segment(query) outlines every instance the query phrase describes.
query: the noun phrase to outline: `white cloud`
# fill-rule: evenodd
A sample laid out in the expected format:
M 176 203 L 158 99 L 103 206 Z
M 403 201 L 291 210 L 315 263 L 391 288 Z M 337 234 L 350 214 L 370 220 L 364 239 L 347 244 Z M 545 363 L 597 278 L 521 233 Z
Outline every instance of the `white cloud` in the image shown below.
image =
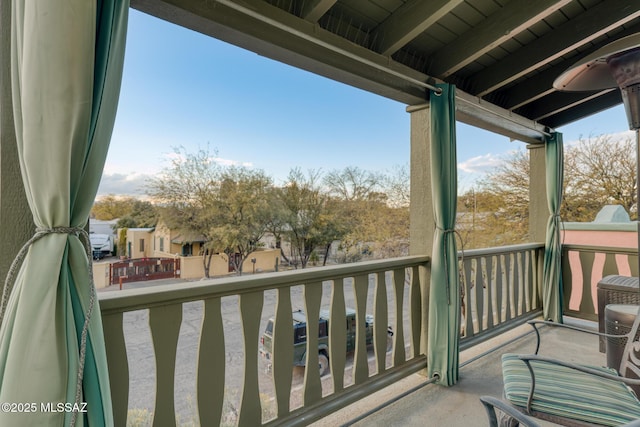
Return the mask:
M 222 166 L 240 166 L 250 168 L 254 167 L 252 162 L 246 162 L 218 157 L 209 157 L 208 161 L 218 164 Z M 182 153 L 174 152 L 166 153 L 164 156 L 168 163 L 176 161 L 178 162 L 182 162 L 186 160 L 186 156 Z
M 146 191 L 147 181 L 155 176 L 162 168 L 160 164 L 149 165 L 147 164 L 141 164 L 137 172 L 130 172 L 131 165 L 115 164 L 108 163 L 105 166 L 100 184 L 98 190 L 98 196 L 113 194 L 116 195 L 133 196 L 141 198 L 146 196 Z M 226 167 L 231 166 L 240 166 L 250 168 L 254 167 L 252 162 L 244 162 L 217 157 L 212 157 L 211 161 Z M 184 160 L 184 156 L 178 153 L 168 153 L 164 156 L 168 161 L 179 160 Z
M 635 132 L 631 130 L 621 131 L 621 132 L 606 134 L 604 136 L 611 141 L 621 141 L 629 139 L 635 140 Z M 586 136 L 582 134 L 578 139 L 569 141 L 564 141 L 565 147 L 570 146 L 576 145 L 580 142 L 580 138 L 583 140 L 588 141 L 594 140 L 598 138 L 603 137 L 603 135 L 591 135 Z
M 245 162 L 234 160 L 226 159 L 218 157 L 215 157 L 211 159 L 217 163 L 223 166 L 240 166 L 244 167 L 251 168 L 253 167 L 253 163 L 249 162 Z
M 123 195 L 140 197 L 145 195 L 146 181 L 152 176 L 147 174 L 133 173 L 128 174 L 122 173 L 114 173 L 104 172 L 98 190 L 98 196 L 111 194 L 118 195 Z
M 483 155 L 474 157 L 458 163 L 458 169 L 464 172 L 469 173 L 477 173 L 479 174 L 484 173 L 494 168 L 503 162 L 505 160 L 503 158 L 491 153 Z

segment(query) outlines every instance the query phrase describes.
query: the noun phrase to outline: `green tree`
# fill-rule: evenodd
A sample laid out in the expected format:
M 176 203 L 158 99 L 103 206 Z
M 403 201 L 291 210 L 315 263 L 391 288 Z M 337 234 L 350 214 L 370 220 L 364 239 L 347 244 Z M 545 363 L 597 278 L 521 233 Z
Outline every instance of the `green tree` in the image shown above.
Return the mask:
M 151 202 L 135 199 L 133 199 L 130 204 L 129 210 L 127 213 L 120 217 L 115 226 L 116 229 L 121 228 L 152 227 L 156 226 L 158 219 L 158 213 L 156 207 Z
M 210 230 L 210 247 L 217 251 L 226 253 L 230 258 L 232 267 L 242 275 L 242 265 L 251 253 L 261 247 L 260 241 L 267 230 L 269 205 L 268 200 L 269 190 L 272 184 L 271 179 L 262 172 L 240 167 L 230 167 L 222 172 L 220 179 L 220 185 L 216 203 L 216 214 L 218 225 Z M 235 254 L 239 255 L 236 259 Z
M 95 201 L 91 211 L 91 217 L 100 220 L 104 220 L 106 221 L 120 218 L 125 216 L 131 212 L 133 203 L 136 199 L 129 197 L 120 197 L 113 194 L 107 195 L 99 198 Z
M 213 253 L 226 253 L 230 258 L 230 262 L 238 273 L 242 274 L 242 263 L 259 245 L 259 241 L 266 229 L 267 194 L 272 182 L 262 171 L 253 171 L 245 168 L 235 167 L 224 168 L 214 161 L 214 156 L 207 150 L 201 149 L 194 153 L 188 152 L 182 147 L 174 149 L 174 157 L 170 165 L 149 182 L 149 194 L 162 205 L 162 215 L 168 226 L 177 229 L 186 234 L 201 235 L 205 238 L 203 260 L 205 276 L 210 278 L 210 264 Z M 237 263 L 235 254 L 240 254 L 240 259 Z
M 221 171 L 220 165 L 212 160 L 212 156 L 208 149 L 200 149 L 194 153 L 190 153 L 183 147 L 174 148 L 173 157 L 170 164 L 148 182 L 148 194 L 161 206 L 160 214 L 169 227 L 188 234 L 201 234 L 206 241 L 203 262 L 205 277 L 210 277 L 210 263 L 214 252 L 211 243 L 213 232 L 219 225 L 217 214 L 216 198 L 219 191 Z
M 286 227 L 283 231 L 291 244 L 291 256 L 295 265 L 299 262 L 301 267 L 305 268 L 314 250 L 318 247 L 328 246 L 336 237 L 335 226 L 338 219 L 331 207 L 329 196 L 321 190 L 320 183 L 321 175 L 319 171 L 310 170 L 306 176 L 298 169 L 292 169 L 289 174 L 286 185 L 277 192 L 277 201 L 283 208 L 283 213 Z
M 271 187 L 268 191 L 267 198 L 267 202 L 269 206 L 265 223 L 267 232 L 272 234 L 275 240 L 275 245 L 276 249 L 280 250 L 281 258 L 288 263 L 292 263 L 285 251 L 283 245 L 284 240 L 288 237 L 289 228 L 288 221 L 289 217 L 287 207 L 282 201 L 284 197 L 283 190 L 282 188 Z
M 472 232 L 487 234 L 483 237 L 476 238 L 475 247 L 497 246 L 527 242 L 529 218 L 529 198 L 530 164 L 528 151 L 518 150 L 510 153 L 503 163 L 497 167 L 479 182 L 479 189 L 474 196 L 476 207 L 475 214 L 477 215 L 475 223 L 481 227 Z
M 391 176 L 362 170 L 356 167 L 348 167 L 342 170 L 334 170 L 325 176 L 324 183 L 334 198 L 335 209 L 344 220 L 344 231 L 341 238 L 341 245 L 344 261 L 356 261 L 365 256 L 381 258 L 404 255 L 408 247 L 408 221 L 409 217 L 408 204 L 403 198 L 408 195 L 408 182 L 402 183 L 403 176 L 408 179 L 408 173 L 400 167 Z

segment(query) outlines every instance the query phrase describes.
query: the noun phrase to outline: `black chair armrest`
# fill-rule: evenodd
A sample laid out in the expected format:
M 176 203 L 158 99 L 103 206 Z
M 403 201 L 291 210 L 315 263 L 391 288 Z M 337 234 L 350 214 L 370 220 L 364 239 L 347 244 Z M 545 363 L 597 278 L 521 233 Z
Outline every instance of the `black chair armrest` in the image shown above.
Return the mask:
M 617 338 L 631 335 L 630 333 L 622 334 L 610 334 L 599 332 L 595 330 L 582 328 L 575 326 L 549 321 L 541 320 L 531 320 L 527 322 L 535 331 L 537 340 L 536 344 L 536 348 L 534 354 L 538 354 L 541 342 L 541 337 L 539 331 L 538 326 L 542 326 L 557 327 L 577 331 L 586 333 L 594 335 L 601 337 L 606 337 Z
M 489 420 L 489 427 L 498 427 L 498 419 L 495 410 L 496 408 L 505 414 L 519 422 L 521 426 L 528 427 L 541 427 L 535 420 L 521 412 L 508 403 L 502 400 L 489 396 L 481 396 L 480 399 L 486 410 Z

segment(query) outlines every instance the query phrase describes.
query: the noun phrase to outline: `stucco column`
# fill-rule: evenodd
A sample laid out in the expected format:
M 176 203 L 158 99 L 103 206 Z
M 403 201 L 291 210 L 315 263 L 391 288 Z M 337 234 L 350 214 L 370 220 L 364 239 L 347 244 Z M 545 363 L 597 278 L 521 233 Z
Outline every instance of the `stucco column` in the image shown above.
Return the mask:
M 13 124 L 13 116 L 11 90 L 10 61 L 11 23 L 11 0 L 0 0 L 0 235 L 2 239 L 0 246 L 0 287 L 4 286 L 4 281 L 10 265 L 21 246 L 30 238 L 34 231 L 31 212 L 28 206 L 21 177 L 17 152 L 15 132 Z
M 406 107 L 411 116 L 410 123 L 411 127 L 410 140 L 411 145 L 410 156 L 410 255 L 424 255 L 431 256 L 433 248 L 434 224 L 433 202 L 431 188 L 431 140 L 430 133 L 431 121 L 429 104 Z M 430 284 L 430 269 L 420 269 L 421 297 L 421 333 L 420 354 L 427 354 L 429 292 Z
M 550 214 L 547 202 L 546 191 L 545 144 L 537 144 L 535 145 L 528 145 L 530 160 L 529 208 L 529 242 L 545 242 L 547 222 Z

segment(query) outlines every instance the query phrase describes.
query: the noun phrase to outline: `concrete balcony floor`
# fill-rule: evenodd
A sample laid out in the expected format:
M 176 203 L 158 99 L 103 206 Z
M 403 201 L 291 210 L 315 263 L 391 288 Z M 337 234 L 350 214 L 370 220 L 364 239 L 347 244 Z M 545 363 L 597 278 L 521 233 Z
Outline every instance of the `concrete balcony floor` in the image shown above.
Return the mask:
M 487 426 L 488 422 L 484 408 L 479 400 L 480 395 L 502 396 L 501 355 L 505 353 L 531 354 L 535 349 L 535 335 L 529 325 L 522 325 L 489 341 L 462 352 L 460 360 L 461 364 L 459 383 L 452 387 L 446 387 L 430 384 L 420 387 L 424 383 L 424 377 L 416 375 L 407 378 L 315 423 L 315 427 L 338 426 L 400 426 L 404 427 L 419 426 L 452 426 Z M 598 338 L 594 335 L 558 328 L 545 328 L 541 330 L 542 344 L 539 354 L 578 363 L 597 365 L 606 365 L 606 355 L 598 351 Z M 597 325 L 592 322 L 574 321 L 568 318 L 566 322 L 578 326 L 596 329 Z M 546 427 L 554 424 L 539 422 Z M 416 387 L 420 388 L 410 393 L 406 393 Z

